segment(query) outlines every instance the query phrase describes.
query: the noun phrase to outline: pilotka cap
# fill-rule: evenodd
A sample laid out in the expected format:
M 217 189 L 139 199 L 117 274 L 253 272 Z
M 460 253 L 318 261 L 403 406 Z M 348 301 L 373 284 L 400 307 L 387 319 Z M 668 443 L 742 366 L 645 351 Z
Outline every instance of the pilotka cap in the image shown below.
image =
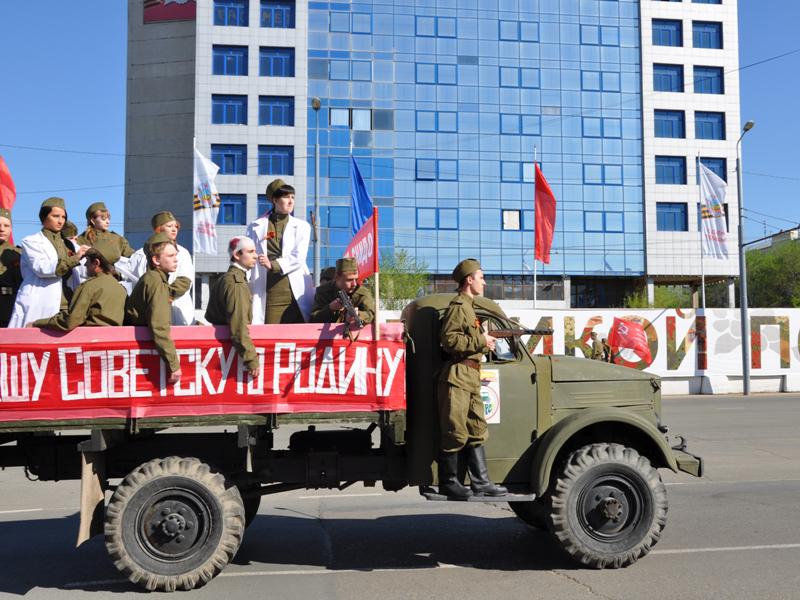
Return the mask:
M 478 260 L 473 258 L 461 260 L 455 268 L 452 274 L 454 280 L 459 284 L 468 276 L 473 274 L 482 268 Z
M 336 261 L 336 274 L 353 273 L 358 273 L 358 265 L 356 259 L 351 257 L 344 257 L 346 258 L 341 258 Z
M 163 211 L 155 214 L 151 219 L 151 223 L 154 230 L 160 227 L 169 222 L 173 221 L 177 221 L 176 217 L 169 211 Z
M 120 253 L 117 244 L 111 242 L 103 239 L 99 239 L 94 243 L 93 248 L 97 253 L 101 255 L 112 265 L 118 261 L 120 257 Z
M 8 209 L 2 208 L 0 208 L 0 217 L 3 217 L 11 221 L 11 213 Z
M 52 208 L 57 207 L 66 210 L 65 206 L 65 202 L 63 198 L 57 197 L 50 197 L 42 202 L 41 208 L 49 207 Z
M 166 233 L 162 232 L 155 233 L 147 239 L 143 247 L 145 253 L 148 257 L 152 255 L 152 248 L 156 245 L 164 242 L 173 243 L 171 239 Z
M 279 178 L 269 183 L 266 189 L 265 193 L 268 201 L 271 201 L 275 192 L 282 187 L 287 185 L 285 181 Z
M 77 237 L 78 233 L 78 229 L 76 225 L 71 221 L 67 220 L 62 228 L 61 233 L 62 238 L 68 239 Z
M 88 207 L 86 211 L 86 217 L 87 221 L 90 221 L 95 212 L 104 211 L 109 212 L 104 202 L 95 202 Z

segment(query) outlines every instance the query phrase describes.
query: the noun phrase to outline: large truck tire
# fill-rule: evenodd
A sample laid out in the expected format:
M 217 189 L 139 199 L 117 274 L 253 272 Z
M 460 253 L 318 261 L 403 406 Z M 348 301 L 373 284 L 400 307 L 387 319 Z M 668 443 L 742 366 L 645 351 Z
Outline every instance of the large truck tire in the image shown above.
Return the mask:
M 657 542 L 665 525 L 668 505 L 665 487 L 656 469 L 634 449 L 617 444 L 598 443 L 583 447 L 570 454 L 556 481 L 551 498 L 551 519 L 555 535 L 566 552 L 582 564 L 595 568 L 615 568 L 626 567 L 647 554 Z
M 151 460 L 132 471 L 115 490 L 106 512 L 105 533 L 106 548 L 116 567 L 133 582 L 153 591 L 189 590 L 206 584 L 230 562 L 238 550 L 243 536 L 245 519 L 242 499 L 237 488 L 221 474 L 196 458 L 169 457 Z
M 516 516 L 530 526 L 538 530 L 547 531 L 551 529 L 547 505 L 543 499 L 538 498 L 532 502 L 508 502 L 509 506 Z

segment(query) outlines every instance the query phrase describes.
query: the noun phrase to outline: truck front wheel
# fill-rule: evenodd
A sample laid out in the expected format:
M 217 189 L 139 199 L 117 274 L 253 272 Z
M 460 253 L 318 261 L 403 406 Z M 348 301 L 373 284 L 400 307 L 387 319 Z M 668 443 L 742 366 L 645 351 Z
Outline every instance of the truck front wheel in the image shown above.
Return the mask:
M 131 581 L 152 590 L 168 591 L 189 590 L 207 583 L 227 565 L 237 552 L 244 532 L 244 508 L 238 489 L 221 474 L 195 458 L 168 457 L 149 461 L 131 472 L 117 488 L 106 511 L 105 536 L 107 550 L 115 564 Z
M 658 473 L 647 459 L 633 449 L 617 444 L 600 443 L 586 446 L 570 454 L 562 471 L 558 477 L 551 498 L 553 531 L 564 549 L 579 562 L 594 568 L 615 568 L 626 567 L 648 553 L 657 542 L 666 523 L 667 503 L 666 491 Z

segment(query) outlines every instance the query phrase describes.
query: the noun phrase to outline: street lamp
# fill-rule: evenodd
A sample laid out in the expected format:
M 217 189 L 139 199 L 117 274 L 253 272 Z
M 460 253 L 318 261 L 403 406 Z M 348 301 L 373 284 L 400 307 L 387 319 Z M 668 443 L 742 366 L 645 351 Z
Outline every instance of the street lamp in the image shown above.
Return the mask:
M 747 283 L 744 237 L 743 218 L 743 188 L 740 149 L 741 142 L 744 135 L 754 127 L 755 123 L 747 120 L 736 144 L 737 197 L 738 201 L 738 235 L 740 278 L 740 311 L 743 375 L 743 395 L 750 395 L 750 326 L 748 312 Z
M 319 155 L 319 111 L 322 103 L 318 97 L 313 97 L 311 101 L 311 106 L 315 113 L 315 160 L 314 183 L 314 216 L 313 220 L 314 238 L 314 256 L 313 261 L 314 281 L 316 286 L 320 285 L 320 228 L 319 177 L 320 162 Z

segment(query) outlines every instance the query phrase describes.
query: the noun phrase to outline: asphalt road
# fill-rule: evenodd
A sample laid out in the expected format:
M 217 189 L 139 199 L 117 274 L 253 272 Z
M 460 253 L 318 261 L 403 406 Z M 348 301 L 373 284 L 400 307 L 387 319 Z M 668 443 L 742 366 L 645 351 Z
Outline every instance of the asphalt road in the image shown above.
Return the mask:
M 266 498 L 233 563 L 209 585 L 189 593 L 192 598 L 259 599 L 401 599 L 530 598 L 642 600 L 689 599 L 763 600 L 800 598 L 800 394 L 665 398 L 664 419 L 673 432 L 687 433 L 690 449 L 706 458 L 707 475 L 701 480 L 662 471 L 670 499 L 668 523 L 660 542 L 649 555 L 627 569 L 598 571 L 577 567 L 564 557 L 550 535 L 525 526 L 503 505 L 425 502 L 413 489 L 393 494 L 378 488 L 351 488 L 341 493 L 300 491 Z M 0 472 L 0 597 L 59 598 L 126 598 L 143 593 L 120 577 L 107 556 L 101 539 L 94 539 L 77 550 L 73 548 L 77 527 L 78 482 L 29 483 L 19 468 Z

